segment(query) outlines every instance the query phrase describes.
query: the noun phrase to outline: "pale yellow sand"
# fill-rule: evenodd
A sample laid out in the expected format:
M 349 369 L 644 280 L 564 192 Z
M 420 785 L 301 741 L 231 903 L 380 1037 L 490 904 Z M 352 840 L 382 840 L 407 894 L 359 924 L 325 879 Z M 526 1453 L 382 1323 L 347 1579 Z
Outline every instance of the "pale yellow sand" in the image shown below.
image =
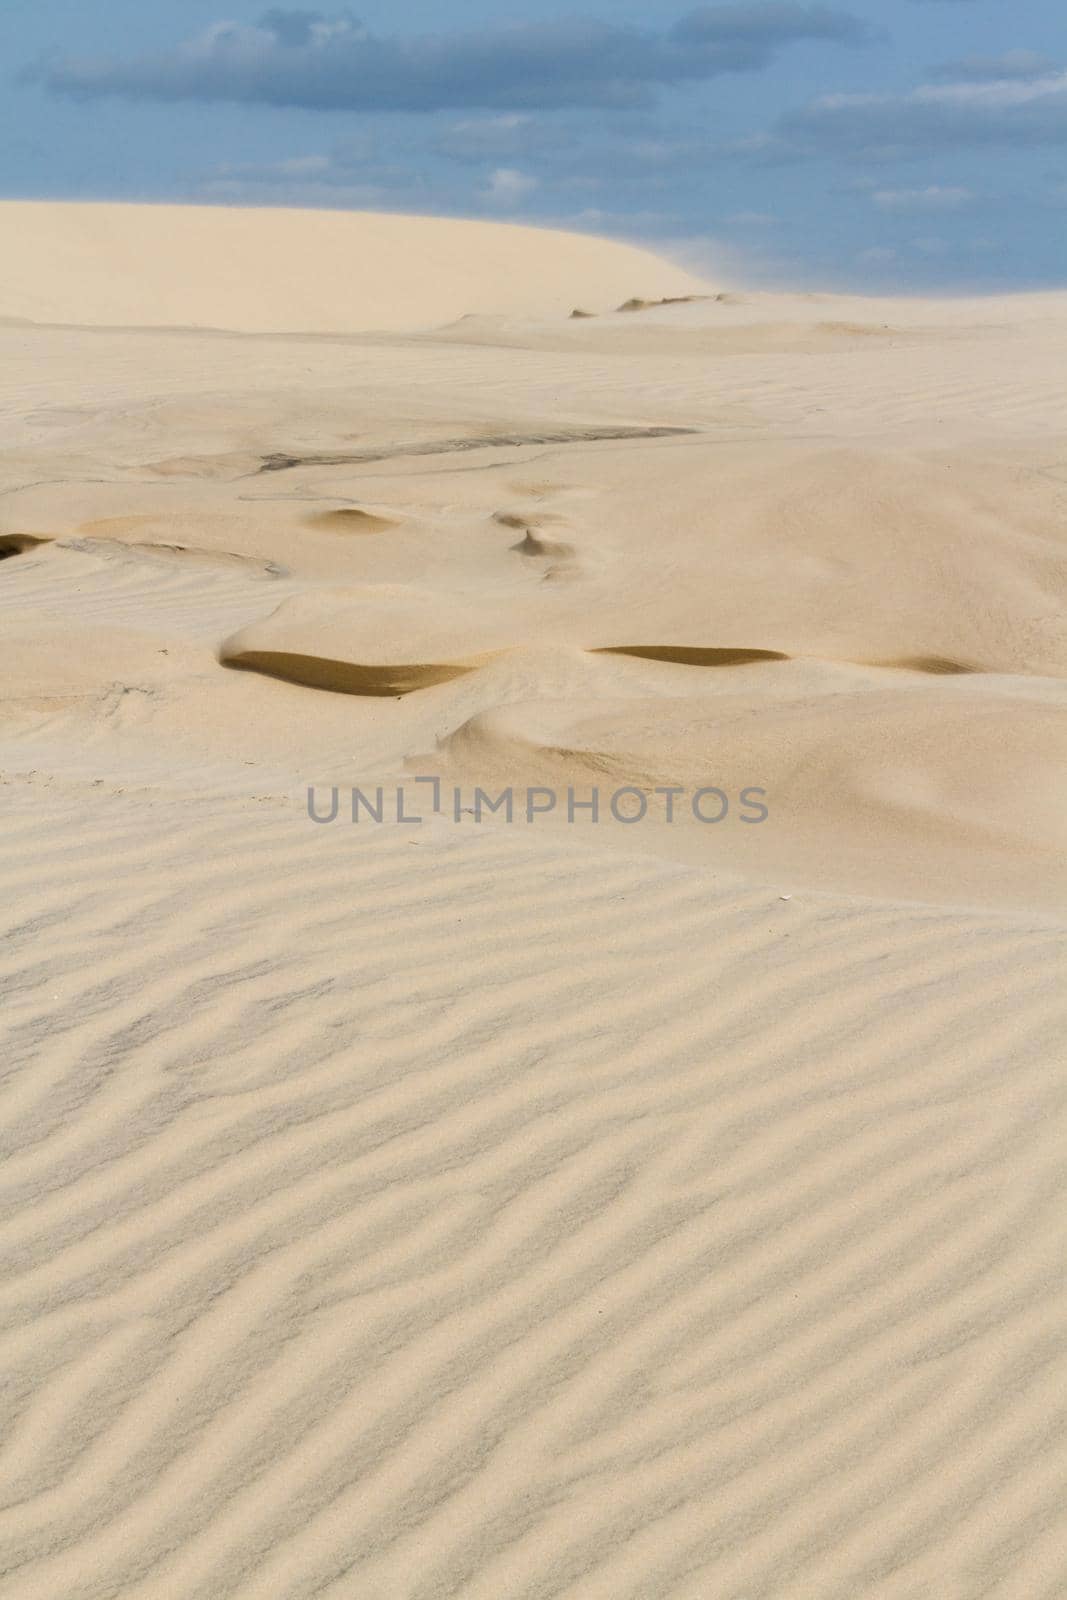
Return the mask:
M 1058 1600 L 1067 1590 L 1064 1499 L 1067 810 L 1067 294 L 946 303 L 704 291 L 709 298 L 571 321 L 567 313 L 702 289 L 607 242 L 494 228 L 508 300 L 494 299 L 482 225 L 285 213 L 0 205 L 0 320 L 0 356 L 0 916 L 2 924 L 0 1597 L 4 1600 L 987 1600 Z M 471 816 L 477 786 L 603 793 L 633 785 L 652 798 L 644 824 Z M 377 791 L 388 821 L 317 826 L 306 817 L 306 785 Z M 376 264 L 347 297 L 337 262 L 294 296 L 291 265 L 326 235 Z M 666 819 L 657 787 L 723 788 L 732 810 L 720 825 Z M 739 820 L 744 787 L 766 790 L 767 823 Z M 238 259 L 255 279 L 237 316 L 229 266 Z M 395 824 L 397 785 L 426 821 Z
M 492 223 L 377 214 L 204 207 L 0 202 L 0 316 L 41 322 L 119 326 L 188 326 L 259 331 L 342 331 L 431 325 L 478 312 L 564 314 L 585 300 L 599 311 L 619 304 L 637 282 L 653 297 L 687 295 L 703 287 L 690 274 L 644 251 L 594 237 Z

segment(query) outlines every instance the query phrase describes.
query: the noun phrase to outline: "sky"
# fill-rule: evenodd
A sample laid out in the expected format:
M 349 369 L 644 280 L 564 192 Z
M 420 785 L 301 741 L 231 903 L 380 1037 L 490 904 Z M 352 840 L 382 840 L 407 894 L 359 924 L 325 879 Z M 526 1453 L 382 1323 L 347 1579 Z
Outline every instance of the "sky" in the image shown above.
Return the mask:
M 704 5 L 592 0 L 581 11 L 538 0 L 366 0 L 355 10 L 244 0 L 6 0 L 0 13 L 0 196 L 370 209 L 494 218 L 601 233 L 650 244 L 703 271 L 755 285 L 888 291 L 1016 289 L 1067 284 L 1067 25 L 1062 0 L 745 0 Z

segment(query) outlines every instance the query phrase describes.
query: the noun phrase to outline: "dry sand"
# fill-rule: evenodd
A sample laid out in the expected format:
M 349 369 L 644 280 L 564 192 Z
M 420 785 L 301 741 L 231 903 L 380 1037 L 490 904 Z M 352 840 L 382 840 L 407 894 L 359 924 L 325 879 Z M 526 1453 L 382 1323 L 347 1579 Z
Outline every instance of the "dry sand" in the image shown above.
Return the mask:
M 1067 809 L 1067 293 L 939 303 L 725 291 L 621 245 L 539 231 L 412 218 L 10 204 L 0 206 L 0 892 L 3 975 L 0 1597 L 21 1600 L 1059 1600 L 1067 1591 L 1064 1506 Z M 593 787 L 648 796 L 641 825 L 564 816 Z M 730 814 L 709 826 L 654 791 L 722 788 Z M 516 821 L 470 815 L 475 787 L 518 794 Z M 306 813 L 306 786 L 340 790 L 341 820 L 317 827 Z M 383 824 L 344 822 L 351 786 L 383 795 Z M 559 791 L 557 812 L 525 822 L 528 786 Z M 768 820 L 744 823 L 741 791 L 765 790 Z M 396 786 L 426 821 L 395 824 Z
M 644 251 L 583 235 L 525 229 L 499 223 L 342 212 L 151 205 L 0 202 L 4 246 L 0 262 L 0 317 L 91 326 L 193 327 L 262 332 L 345 332 L 430 326 L 478 312 L 558 315 L 586 307 L 601 311 L 626 299 L 636 281 L 657 297 L 685 295 L 702 287 L 689 273 Z

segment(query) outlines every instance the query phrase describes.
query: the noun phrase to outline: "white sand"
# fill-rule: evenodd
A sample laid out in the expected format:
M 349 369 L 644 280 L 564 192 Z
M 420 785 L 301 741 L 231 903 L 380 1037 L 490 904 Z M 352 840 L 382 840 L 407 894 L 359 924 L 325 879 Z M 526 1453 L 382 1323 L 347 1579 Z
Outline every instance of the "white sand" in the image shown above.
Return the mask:
M 0 915 L 3 919 L 1 1600 L 922 1600 L 1057 1600 L 1067 1589 L 1063 1480 L 1067 771 L 1067 294 L 944 303 L 742 292 L 571 322 L 568 311 L 702 291 L 676 269 L 602 240 L 426 219 L 18 204 L 0 206 L 0 321 L 0 353 Z M 435 774 L 446 809 L 417 826 L 309 822 L 305 787 L 376 790 L 427 813 Z M 555 787 L 562 806 L 533 824 L 468 814 L 475 787 Z M 566 823 L 566 789 L 649 793 L 645 823 Z M 732 810 L 719 826 L 666 817 L 658 788 L 723 788 Z M 741 822 L 740 790 L 766 790 L 767 823 Z

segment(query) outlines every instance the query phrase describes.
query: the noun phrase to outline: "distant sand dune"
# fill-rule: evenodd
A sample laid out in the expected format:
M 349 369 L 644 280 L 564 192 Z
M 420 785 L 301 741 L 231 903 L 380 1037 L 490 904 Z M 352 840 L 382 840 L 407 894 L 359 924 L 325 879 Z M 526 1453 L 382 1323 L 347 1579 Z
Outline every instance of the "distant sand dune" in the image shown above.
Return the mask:
M 0 316 L 10 321 L 103 326 L 326 332 L 395 329 L 445 323 L 471 311 L 565 316 L 577 299 L 607 307 L 628 291 L 688 294 L 702 287 L 694 277 L 645 251 L 590 236 L 497 223 L 365 213 L 6 201 L 0 203 L 3 258 L 0 262 Z

